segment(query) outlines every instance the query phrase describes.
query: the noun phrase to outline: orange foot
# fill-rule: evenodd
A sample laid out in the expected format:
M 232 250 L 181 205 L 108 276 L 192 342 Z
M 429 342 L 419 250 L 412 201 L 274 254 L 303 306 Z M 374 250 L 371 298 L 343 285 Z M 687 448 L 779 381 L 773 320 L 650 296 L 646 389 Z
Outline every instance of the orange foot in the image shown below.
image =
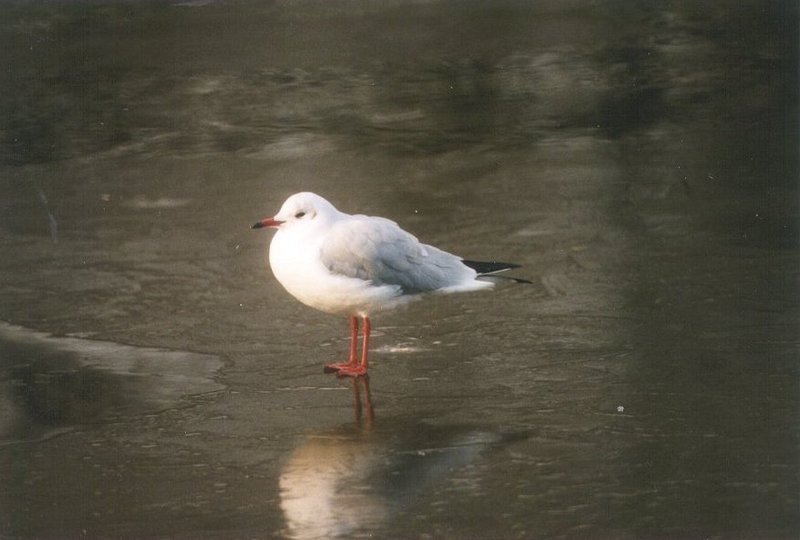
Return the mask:
M 347 364 L 339 368 L 337 372 L 337 377 L 366 377 L 368 373 L 367 367 L 362 364 L 357 364 L 351 365 Z
M 358 367 L 358 363 L 355 361 L 347 361 L 349 362 L 333 363 L 324 365 L 324 373 L 337 373 L 344 369 L 350 369 Z

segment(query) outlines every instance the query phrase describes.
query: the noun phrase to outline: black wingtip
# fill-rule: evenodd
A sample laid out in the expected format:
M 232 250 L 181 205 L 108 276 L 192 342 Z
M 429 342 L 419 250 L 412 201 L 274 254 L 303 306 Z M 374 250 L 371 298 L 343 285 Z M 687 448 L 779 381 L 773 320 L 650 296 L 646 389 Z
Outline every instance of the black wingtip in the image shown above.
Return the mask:
M 495 261 L 480 261 L 462 260 L 463 264 L 473 269 L 480 275 L 491 274 L 508 270 L 521 267 L 519 264 Z
M 508 276 L 503 276 L 497 275 L 498 273 L 521 267 L 520 264 L 495 261 L 480 261 L 462 260 L 463 264 L 476 271 L 478 275 L 476 279 L 495 282 L 504 281 L 511 281 L 522 284 L 532 284 L 530 280 Z

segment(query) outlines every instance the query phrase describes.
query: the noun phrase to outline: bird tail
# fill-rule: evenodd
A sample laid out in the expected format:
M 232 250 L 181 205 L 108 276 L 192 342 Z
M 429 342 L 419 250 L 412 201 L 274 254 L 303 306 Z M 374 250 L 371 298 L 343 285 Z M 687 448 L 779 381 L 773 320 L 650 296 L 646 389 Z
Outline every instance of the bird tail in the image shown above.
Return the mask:
M 462 260 L 463 264 L 476 271 L 478 275 L 478 279 L 482 278 L 488 281 L 501 280 L 508 280 L 520 283 L 525 283 L 529 284 L 532 282 L 524 279 L 507 276 L 501 276 L 495 275 L 501 272 L 520 267 L 519 264 L 494 261 L 480 261 Z

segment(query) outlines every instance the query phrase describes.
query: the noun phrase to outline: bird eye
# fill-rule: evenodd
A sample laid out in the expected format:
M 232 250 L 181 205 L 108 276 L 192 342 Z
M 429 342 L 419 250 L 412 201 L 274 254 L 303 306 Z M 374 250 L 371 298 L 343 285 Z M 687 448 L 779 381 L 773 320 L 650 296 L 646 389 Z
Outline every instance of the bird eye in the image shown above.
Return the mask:
M 306 213 L 304 211 L 300 211 L 296 213 L 294 217 L 298 219 L 300 219 L 305 216 Z

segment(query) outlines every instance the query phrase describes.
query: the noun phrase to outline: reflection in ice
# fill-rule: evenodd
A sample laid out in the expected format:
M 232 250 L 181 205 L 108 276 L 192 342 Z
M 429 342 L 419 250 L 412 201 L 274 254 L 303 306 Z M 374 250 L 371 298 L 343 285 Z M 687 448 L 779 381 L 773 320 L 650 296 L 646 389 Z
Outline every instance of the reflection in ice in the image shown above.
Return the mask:
M 198 353 L 139 347 L 73 337 L 57 337 L 0 321 L 0 444 L 47 436 L 75 425 L 93 423 L 117 417 L 150 413 L 177 406 L 184 396 L 220 390 L 221 386 L 211 378 L 222 365 L 217 357 Z
M 281 506 L 286 518 L 291 538 L 321 538 L 346 536 L 360 528 L 377 525 L 386 517 L 388 503 L 376 494 L 372 485 L 367 482 L 372 470 L 379 466 L 381 457 L 372 444 L 369 435 L 358 431 L 354 432 L 342 431 L 309 436 L 293 453 L 280 478 Z
M 279 479 L 281 507 L 288 527 L 288 537 L 299 539 L 350 537 L 360 531 L 375 530 L 395 513 L 406 509 L 424 492 L 445 481 L 452 472 L 478 459 L 485 452 L 514 438 L 490 431 L 463 426 L 398 425 L 387 420 L 381 424 L 374 420 L 367 380 L 355 379 L 353 383 L 356 425 L 312 433 L 300 441 L 284 465 Z M 362 406 L 367 406 L 366 421 L 361 426 Z

